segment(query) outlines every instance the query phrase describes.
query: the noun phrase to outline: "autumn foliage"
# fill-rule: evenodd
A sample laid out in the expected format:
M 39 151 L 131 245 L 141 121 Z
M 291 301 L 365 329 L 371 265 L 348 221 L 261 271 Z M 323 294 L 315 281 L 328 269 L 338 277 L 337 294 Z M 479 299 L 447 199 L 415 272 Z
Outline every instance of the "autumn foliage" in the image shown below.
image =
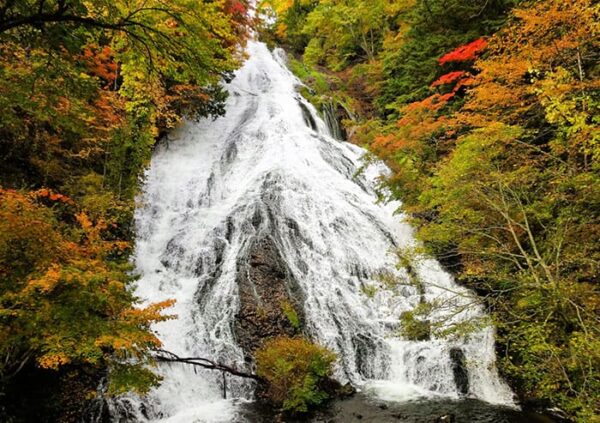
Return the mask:
M 458 281 L 484 296 L 497 329 L 499 369 L 521 400 L 562 409 L 571 419 L 581 422 L 597 421 L 600 387 L 598 265 L 600 261 L 600 118 L 600 43 L 600 5 L 593 0 L 479 1 L 439 0 L 396 2 L 348 2 L 321 0 L 302 10 L 291 4 L 286 20 L 295 23 L 287 42 L 303 43 L 304 67 L 313 66 L 312 72 L 296 72 L 319 94 L 343 99 L 353 118 L 345 120 L 352 141 L 368 146 L 375 157 L 385 160 L 393 173 L 383 181 L 391 199 L 402 200 L 404 212 L 410 213 L 426 248 L 454 273 Z M 354 104 L 362 99 L 348 75 L 357 75 L 370 86 L 361 91 L 374 94 L 375 109 Z M 304 21 L 304 28 L 319 29 L 316 36 L 305 39 L 294 37 Z M 362 30 L 373 32 L 361 40 L 351 38 Z M 331 80 L 329 92 L 313 81 Z M 371 7 L 370 20 L 362 21 L 366 7 Z M 374 46 L 375 53 L 361 54 Z
M 85 404 L 101 385 L 100 378 L 108 373 L 108 383 L 98 395 L 117 394 L 130 390 L 144 392 L 159 381 L 152 371 L 151 351 L 160 345 L 150 326 L 168 317 L 169 302 L 141 307 L 131 291 L 134 278 L 128 260 L 131 250 L 134 201 L 140 180 L 158 138 L 184 120 L 222 114 L 226 94 L 218 84 L 241 63 L 241 49 L 248 35 L 247 2 L 234 0 L 188 2 L 183 0 L 134 2 L 68 1 L 32 1 L 8 1 L 0 6 L 0 234 L 0 420 L 40 421 L 57 414 L 66 421 L 79 421 Z M 70 416 L 52 396 L 31 398 L 16 388 L 25 382 L 30 385 L 39 382 L 49 392 L 59 392 L 80 402 Z M 35 401 L 35 407 L 28 407 L 28 401 Z
M 481 38 L 465 45 L 461 46 L 450 52 L 442 56 L 438 61 L 440 65 L 443 65 L 454 62 L 465 62 L 474 61 L 487 46 L 487 41 Z
M 460 80 L 465 76 L 466 72 L 464 71 L 454 71 L 443 75 L 431 84 L 432 89 L 433 88 L 439 86 L 450 84 L 454 83 Z
M 328 399 L 328 395 L 320 385 L 327 378 L 331 376 L 335 355 L 325 348 L 311 342 L 304 338 L 292 338 L 280 337 L 269 340 L 255 354 L 258 375 L 266 380 L 267 386 L 266 399 L 276 406 L 293 413 L 305 413 L 312 407 L 318 406 Z
M 501 369 L 522 397 L 537 397 L 560 406 L 581 421 L 593 421 L 600 383 L 597 317 L 600 303 L 596 287 L 599 253 L 599 210 L 600 108 L 600 73 L 594 58 L 600 49 L 599 7 L 586 0 L 536 2 L 514 11 L 515 20 L 487 42 L 479 39 L 440 57 L 439 65 L 463 68 L 441 76 L 429 86 L 441 92 L 401 108 L 397 128 L 373 141 L 372 150 L 387 160 L 395 171 L 389 183 L 400 192 L 408 210 L 420 216 L 421 235 L 433 253 L 460 263 L 459 280 L 484 292 L 490 291 L 502 347 Z M 487 56 L 477 59 L 485 47 Z
M 134 298 L 127 287 L 130 281 L 127 265 L 112 258 L 125 255 L 129 246 L 126 242 L 105 240 L 106 223 L 101 220 L 94 222 L 83 212 L 77 210 L 73 202 L 65 196 L 43 189 L 26 194 L 10 190 L 0 190 L 0 276 L 3 282 L 0 291 L 0 380 L 5 381 L 16 374 L 26 365 L 35 363 L 42 368 L 57 369 L 67 364 L 108 365 L 114 361 L 137 359 L 137 372 L 149 372 L 140 365 L 148 362 L 148 350 L 160 346 L 160 342 L 149 330 L 150 324 L 167 318 L 161 311 L 170 306 L 170 302 L 155 304 L 145 308 L 136 308 Z M 120 385 L 116 378 L 112 389 L 119 391 L 133 387 Z

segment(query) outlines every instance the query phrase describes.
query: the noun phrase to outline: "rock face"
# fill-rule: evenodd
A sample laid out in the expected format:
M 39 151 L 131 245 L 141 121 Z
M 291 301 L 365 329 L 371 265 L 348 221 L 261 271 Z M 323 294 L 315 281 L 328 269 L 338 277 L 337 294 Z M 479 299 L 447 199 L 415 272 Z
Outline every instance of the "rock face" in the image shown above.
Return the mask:
M 469 390 L 469 378 L 468 371 L 466 367 L 465 358 L 464 352 L 459 348 L 452 348 L 450 351 L 450 357 L 452 364 L 452 369 L 454 377 L 454 381 L 456 385 L 459 392 L 463 395 L 468 394 Z
M 289 273 L 278 251 L 275 241 L 268 235 L 254 240 L 247 255 L 238 262 L 237 280 L 240 297 L 240 306 L 235 323 L 235 332 L 238 343 L 244 350 L 249 362 L 255 350 L 260 347 L 266 339 L 278 336 L 293 336 L 299 333 L 304 321 L 303 310 L 291 293 L 297 291 L 293 286 L 295 282 Z
M 338 140 L 348 140 L 348 135 L 346 129 L 341 123 L 344 119 L 354 119 L 349 115 L 348 111 L 343 108 L 340 103 L 332 100 L 323 104 L 321 108 L 324 120 L 329 130 L 332 137 Z
M 286 336 L 290 337 L 302 334 L 305 319 L 301 304 L 302 298 L 301 290 L 289 271 L 283 260 L 272 235 L 263 235 L 252 240 L 247 255 L 239 259 L 237 266 L 237 282 L 240 298 L 240 306 L 235 322 L 235 333 L 238 345 L 244 350 L 246 362 L 252 363 L 255 351 L 268 339 L 279 336 Z M 350 384 L 342 385 L 331 377 L 321 380 L 319 388 L 327 393 L 330 398 L 343 398 L 353 395 L 356 391 Z M 265 386 L 259 383 L 255 392 L 256 398 L 268 403 Z

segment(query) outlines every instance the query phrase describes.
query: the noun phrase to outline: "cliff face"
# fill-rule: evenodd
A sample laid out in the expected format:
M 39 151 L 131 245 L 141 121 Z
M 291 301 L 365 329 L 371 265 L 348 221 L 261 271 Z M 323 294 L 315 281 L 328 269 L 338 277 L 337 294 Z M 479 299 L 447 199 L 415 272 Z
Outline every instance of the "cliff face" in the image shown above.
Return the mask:
M 235 334 L 239 345 L 243 348 L 246 355 L 246 360 L 250 361 L 255 350 L 261 346 L 265 339 L 278 336 L 292 336 L 298 333 L 304 319 L 301 305 L 301 298 L 295 298 L 292 292 L 297 291 L 294 287 L 295 283 L 287 269 L 277 248 L 275 241 L 269 236 L 265 236 L 254 239 L 247 255 L 239 260 L 238 265 L 237 280 L 240 298 L 240 306 L 235 322 Z

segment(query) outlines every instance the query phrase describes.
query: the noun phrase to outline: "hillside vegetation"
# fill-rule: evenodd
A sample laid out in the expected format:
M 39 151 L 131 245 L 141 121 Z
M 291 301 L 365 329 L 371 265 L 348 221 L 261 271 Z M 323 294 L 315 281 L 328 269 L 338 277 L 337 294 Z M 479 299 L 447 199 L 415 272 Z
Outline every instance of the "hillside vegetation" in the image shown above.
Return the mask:
M 133 199 L 157 138 L 183 119 L 222 114 L 225 95 L 218 83 L 240 64 L 240 51 L 246 37 L 246 3 L 235 0 L 202 1 L 176 0 L 123 1 L 7 0 L 0 3 L 0 421 L 79 421 L 85 401 L 100 393 L 112 395 L 129 391 L 144 392 L 160 381 L 153 373 L 151 352 L 161 344 L 150 329 L 150 324 L 167 318 L 169 302 L 139 308 L 130 288 L 134 278 L 127 260 L 131 251 Z M 104 376 L 109 376 L 105 390 L 96 392 Z
M 497 345 L 500 369 L 522 400 L 560 408 L 580 422 L 597 421 L 600 402 L 600 296 L 598 292 L 600 253 L 600 4 L 590 0 L 401 0 L 274 0 L 263 2 L 264 13 L 272 13 L 278 18 L 262 30 L 264 40 L 285 45 L 294 55 L 290 66 L 310 86 L 306 94 L 319 108 L 332 103 L 351 141 L 367 146 L 374 156 L 383 159 L 394 172 L 384 183 L 409 212 L 429 253 L 435 255 L 461 282 L 484 297 L 498 330 Z

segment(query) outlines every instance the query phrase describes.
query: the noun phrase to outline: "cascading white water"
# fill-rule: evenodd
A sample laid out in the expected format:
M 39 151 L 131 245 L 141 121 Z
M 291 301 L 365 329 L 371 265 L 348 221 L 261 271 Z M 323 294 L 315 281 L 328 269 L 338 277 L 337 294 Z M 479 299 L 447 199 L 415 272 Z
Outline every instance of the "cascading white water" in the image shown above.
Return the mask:
M 423 300 L 443 302 L 435 316 L 449 325 L 482 316 L 481 306 L 464 307 L 474 300 L 468 291 L 457 286 L 433 259 L 415 259 L 412 267 L 424 285 L 424 295 L 411 285 L 368 292 L 372 286 L 382 286 L 378 274 L 396 267 L 395 251 L 415 246 L 411 228 L 395 213 L 399 203 L 377 203 L 377 179 L 386 170 L 380 163 L 364 167 L 362 148 L 332 139 L 312 106 L 295 92 L 299 81 L 286 69 L 282 51 L 269 52 L 264 44 L 252 41 L 248 46 L 249 59 L 227 87 L 230 94 L 224 118 L 185 124 L 170 137 L 172 141 L 157 149 L 149 169 L 136 219 L 138 235 L 135 262 L 141 276 L 136 293 L 147 302 L 177 299 L 172 311 L 178 318 L 155 326 L 165 348 L 181 356 L 205 357 L 244 368 L 244 353 L 235 340 L 234 321 L 240 302 L 236 281 L 237 262 L 247 253 L 249 239 L 260 230 L 253 222 L 257 215 L 269 221 L 268 228 L 290 273 L 300 287 L 307 332 L 317 341 L 338 353 L 337 379 L 350 382 L 385 400 L 401 400 L 437 396 L 459 397 L 450 351 L 460 349 L 468 375 L 468 396 L 495 403 L 512 404 L 512 395 L 495 370 L 493 332 L 490 328 L 479 330 L 466 339 L 411 342 L 398 337 L 399 315 L 414 308 Z M 252 398 L 252 385 L 236 378 L 228 379 L 229 400 L 222 400 L 221 375 L 178 364 L 160 366 L 163 383 L 138 405 L 137 419 L 175 422 L 234 421 L 237 401 Z M 407 278 L 405 269 L 395 269 L 397 279 Z

